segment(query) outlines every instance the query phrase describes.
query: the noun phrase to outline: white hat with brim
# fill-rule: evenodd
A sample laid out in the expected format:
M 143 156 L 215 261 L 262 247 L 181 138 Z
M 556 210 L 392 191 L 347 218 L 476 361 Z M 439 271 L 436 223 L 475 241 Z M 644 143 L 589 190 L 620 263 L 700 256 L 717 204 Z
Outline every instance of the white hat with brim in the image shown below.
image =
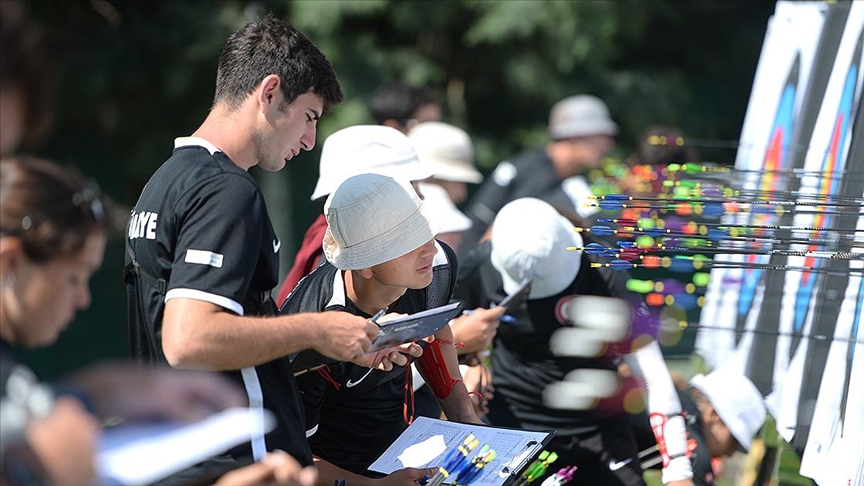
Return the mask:
M 344 181 L 351 176 L 363 173 L 374 173 L 414 181 L 420 181 L 433 177 L 434 169 L 431 165 L 420 160 L 411 142 L 405 134 L 393 128 L 380 125 L 358 125 L 345 128 L 333 133 L 324 141 L 319 164 L 319 177 L 310 199 L 314 201 L 330 194 Z
M 766 416 L 766 409 L 762 395 L 754 384 L 745 375 L 725 370 L 717 370 L 706 375 L 698 374 L 691 379 L 690 384 L 705 395 L 720 418 L 745 451 L 749 451 L 752 440 L 764 423 Z
M 434 178 L 442 180 L 477 184 L 483 181 L 483 176 L 476 168 L 474 162 L 474 150 L 472 142 L 468 134 L 460 128 L 446 123 L 435 121 L 430 121 L 416 125 L 409 131 L 408 135 L 421 161 L 430 164 L 434 171 Z
M 580 269 L 582 252 L 578 250 L 568 250 L 567 247 L 582 247 L 582 239 L 570 222 L 546 202 L 535 198 L 520 198 L 509 203 L 500 210 L 493 221 L 491 263 L 501 275 L 505 292 L 511 294 L 517 290 L 521 281 L 527 278 L 532 281 L 529 299 L 541 299 L 561 293 L 574 281 Z
M 463 232 L 471 228 L 473 221 L 456 207 L 452 201 L 444 188 L 437 184 L 431 183 L 422 183 L 419 185 L 421 194 L 423 194 L 423 204 L 428 213 L 435 221 L 439 222 L 439 233 L 450 233 Z
M 322 243 L 324 254 L 327 260 L 340 270 L 360 270 L 390 261 L 417 249 L 432 240 L 438 231 L 438 224 L 428 215 L 423 203 L 409 181 L 396 179 L 378 174 L 360 174 L 347 179 L 325 201 L 324 213 L 328 223 Z

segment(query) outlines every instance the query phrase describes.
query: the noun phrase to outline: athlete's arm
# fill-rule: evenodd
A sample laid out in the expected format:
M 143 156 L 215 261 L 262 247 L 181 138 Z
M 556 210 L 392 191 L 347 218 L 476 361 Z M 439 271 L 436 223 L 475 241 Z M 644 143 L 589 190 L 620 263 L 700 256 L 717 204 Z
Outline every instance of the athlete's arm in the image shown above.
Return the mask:
M 644 382 L 647 393 L 647 406 L 652 427 L 663 461 L 662 482 L 667 485 L 687 485 L 693 476 L 692 466 L 687 449 L 687 432 L 681 404 L 658 343 L 653 341 L 625 358 L 630 366 Z
M 186 298 L 174 298 L 166 302 L 162 328 L 162 348 L 171 367 L 187 369 L 234 370 L 257 365 L 306 349 L 313 349 L 330 358 L 345 361 L 361 356 L 371 345 L 371 339 L 377 335 L 378 327 L 361 317 L 342 312 L 306 313 L 265 317 L 255 316 L 241 316 L 210 302 Z
M 444 398 L 436 397 L 441 408 L 448 420 L 470 423 L 484 424 L 476 415 L 468 392 L 462 380 L 461 373 L 459 369 L 457 352 L 454 346 L 450 344 L 441 344 L 440 349 L 451 378 L 458 381 L 452 387 L 448 396 Z M 444 342 L 452 342 L 453 336 L 450 326 L 445 326 L 435 335 L 435 339 Z M 422 367 L 418 366 L 418 370 L 427 382 L 431 383 L 430 378 L 426 376 Z

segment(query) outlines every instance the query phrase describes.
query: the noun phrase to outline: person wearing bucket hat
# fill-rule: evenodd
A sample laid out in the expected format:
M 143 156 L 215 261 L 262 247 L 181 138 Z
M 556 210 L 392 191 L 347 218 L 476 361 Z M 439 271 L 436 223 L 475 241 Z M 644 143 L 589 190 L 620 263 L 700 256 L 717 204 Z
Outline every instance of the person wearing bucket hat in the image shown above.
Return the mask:
M 388 313 L 411 314 L 449 303 L 455 279 L 456 267 L 454 250 L 434 239 L 438 227 L 409 181 L 369 173 L 347 178 L 327 199 L 324 207 L 328 225 L 323 238 L 323 249 L 327 260 L 301 281 L 288 297 L 281 311 L 289 313 L 331 310 L 342 310 L 368 318 L 385 308 Z M 364 481 L 363 476 L 375 476 L 367 468 L 399 435 L 412 419 L 410 367 L 402 367 L 386 372 L 352 363 L 331 363 L 327 367 L 300 374 L 297 379 L 303 393 L 308 438 L 314 454 L 318 457 L 319 484 L 328 484 L 336 479 L 347 478 L 348 482 Z M 448 419 L 480 424 L 461 378 L 449 326 L 445 326 L 425 348 L 417 362 L 419 371 L 430 386 Z M 392 480 L 418 481 L 426 473 L 422 470 L 406 469 L 393 474 Z M 406 361 L 394 347 L 382 352 L 385 361 L 401 364 Z M 417 343 L 403 346 L 413 357 L 421 353 Z M 309 357 L 300 355 L 294 363 Z
M 477 170 L 474 160 L 474 147 L 469 135 L 461 128 L 442 122 L 431 121 L 416 125 L 408 133 L 420 159 L 426 162 L 434 169 L 434 173 L 429 182 L 442 186 L 454 204 L 462 204 L 467 198 L 467 184 L 480 184 L 483 180 L 483 175 Z
M 488 420 L 494 425 L 532 430 L 556 430 L 557 434 L 545 448 L 556 451 L 560 463 L 579 465 L 572 481 L 579 484 L 644 484 L 636 447 L 621 400 L 622 392 L 601 400 L 592 408 L 580 410 L 563 410 L 547 404 L 544 390 L 574 372 L 601 373 L 614 377 L 617 369 L 617 355 L 610 347 L 582 357 L 565 357 L 554 354 L 549 342 L 557 331 L 573 328 L 570 316 L 586 296 L 611 297 L 623 294 L 625 280 L 617 273 L 591 267 L 592 261 L 586 253 L 568 247 L 581 248 L 589 236 L 574 232 L 572 223 L 547 202 L 528 197 L 515 199 L 503 206 L 494 219 L 490 239 L 477 245 L 461 262 L 454 298 L 467 306 L 497 302 L 516 290 L 524 279 L 530 280 L 529 296 L 512 315 L 515 321 L 501 324 L 493 342 L 491 357 L 495 393 L 489 404 Z M 624 306 L 627 316 L 632 312 L 630 306 Z
M 737 451 L 746 452 L 750 450 L 753 438 L 763 426 L 767 413 L 762 395 L 753 383 L 745 376 L 737 372 L 721 368 L 706 375 L 698 374 L 692 378 L 687 389 L 673 391 L 674 399 L 669 401 L 674 410 L 664 406 L 664 410 L 651 413 L 651 426 L 656 436 L 656 449 L 662 459 L 663 468 L 662 482 L 669 485 L 712 486 L 716 483 L 712 460 L 731 455 Z M 653 379 L 669 377 L 658 348 L 655 361 L 661 364 L 651 367 L 651 371 L 643 367 L 644 360 L 638 364 L 644 374 L 657 373 Z M 682 438 L 678 438 L 676 421 L 682 423 Z M 652 462 L 651 454 L 642 457 L 643 462 Z M 649 387 L 649 403 L 652 392 Z
M 394 128 L 374 125 L 357 125 L 338 130 L 332 134 L 324 141 L 319 164 L 319 177 L 310 199 L 314 201 L 324 198 L 329 195 L 345 180 L 354 175 L 364 173 L 373 173 L 402 178 L 415 182 L 425 180 L 433 175 L 433 168 L 419 159 L 408 137 Z M 323 259 L 322 240 L 327 223 L 323 212 L 309 227 L 295 256 L 295 261 L 281 285 L 275 301 L 281 305 L 300 280 L 318 266 Z
M 618 132 L 618 126 L 611 118 L 607 107 L 599 98 L 588 95 L 576 95 L 564 99 L 555 104 L 550 113 L 548 125 L 549 141 L 544 146 L 528 150 L 500 163 L 478 190 L 469 203 L 466 213 L 474 222 L 471 229 L 465 234 L 464 243 L 458 252 L 461 256 L 480 240 L 497 213 L 508 202 L 523 197 L 534 197 L 546 201 L 563 214 L 575 213 L 583 217 L 590 216 L 592 208 L 585 206 L 590 191 L 583 174 L 589 170 L 598 167 L 602 159 L 614 145 L 614 137 Z

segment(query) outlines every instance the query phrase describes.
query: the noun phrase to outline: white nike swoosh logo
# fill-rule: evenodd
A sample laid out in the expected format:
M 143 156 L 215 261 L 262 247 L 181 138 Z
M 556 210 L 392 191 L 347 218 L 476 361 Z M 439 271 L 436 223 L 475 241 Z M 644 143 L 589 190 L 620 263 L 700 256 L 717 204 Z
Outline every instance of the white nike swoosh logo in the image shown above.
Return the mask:
M 620 461 L 617 462 L 613 461 L 609 461 L 609 462 L 608 466 L 610 471 L 616 471 L 620 469 L 631 462 L 633 458 L 627 458 L 627 459 Z
M 347 388 L 351 388 L 361 383 L 365 378 L 369 376 L 374 369 L 375 368 L 370 368 L 360 379 L 355 382 L 350 379 L 346 382 L 346 386 Z
M 277 253 L 281 247 L 281 241 L 277 240 L 279 239 L 274 239 L 273 241 L 273 245 L 274 253 Z

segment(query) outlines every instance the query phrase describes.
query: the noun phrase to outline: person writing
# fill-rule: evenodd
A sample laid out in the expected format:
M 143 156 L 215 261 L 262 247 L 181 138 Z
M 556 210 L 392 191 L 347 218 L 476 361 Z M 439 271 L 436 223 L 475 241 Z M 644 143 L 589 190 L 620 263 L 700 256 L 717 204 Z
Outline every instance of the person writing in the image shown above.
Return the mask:
M 369 319 L 383 309 L 388 313 L 411 314 L 450 303 L 457 266 L 452 249 L 435 240 L 436 226 L 429 218 L 421 200 L 408 181 L 375 174 L 362 174 L 350 178 L 341 184 L 324 204 L 328 225 L 323 241 L 326 262 L 299 283 L 281 310 L 290 313 L 339 309 Z M 410 368 L 383 371 L 350 363 L 332 363 L 326 367 L 304 373 L 297 378 L 303 393 L 307 432 L 319 472 L 319 485 L 343 478 L 353 484 L 410 484 L 422 478 L 428 471 L 405 468 L 379 480 L 367 468 L 399 435 L 412 419 Z M 449 420 L 479 423 L 461 377 L 449 326 L 444 326 L 426 346 L 416 365 Z M 382 353 L 384 361 L 398 359 L 400 353 L 391 349 Z M 403 350 L 413 357 L 417 356 L 418 344 L 410 344 Z

